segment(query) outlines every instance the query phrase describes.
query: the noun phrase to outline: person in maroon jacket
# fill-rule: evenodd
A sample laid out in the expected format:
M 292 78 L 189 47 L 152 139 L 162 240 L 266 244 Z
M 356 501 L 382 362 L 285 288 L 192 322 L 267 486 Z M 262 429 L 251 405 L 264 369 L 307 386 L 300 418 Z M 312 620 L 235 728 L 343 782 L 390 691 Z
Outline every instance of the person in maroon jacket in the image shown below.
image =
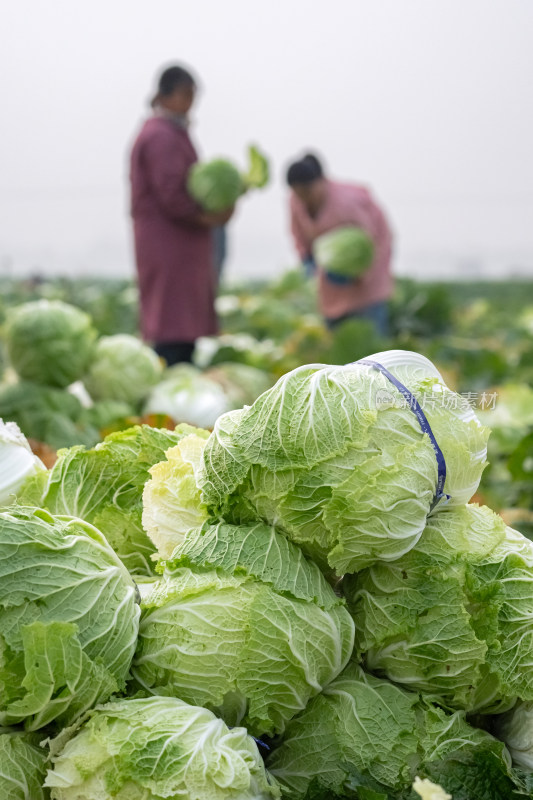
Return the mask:
M 196 83 L 190 72 L 179 66 L 170 66 L 160 76 L 157 93 L 152 102 L 153 114 L 143 125 L 132 148 L 130 165 L 131 195 L 135 256 L 140 296 L 141 335 L 168 364 L 191 360 L 195 341 L 199 336 L 216 334 L 217 326 L 214 304 L 216 283 L 214 265 L 214 250 L 211 228 L 225 224 L 230 219 L 233 209 L 217 214 L 205 213 L 187 192 L 187 178 L 190 168 L 197 160 L 197 154 L 189 135 L 189 112 L 195 99 Z

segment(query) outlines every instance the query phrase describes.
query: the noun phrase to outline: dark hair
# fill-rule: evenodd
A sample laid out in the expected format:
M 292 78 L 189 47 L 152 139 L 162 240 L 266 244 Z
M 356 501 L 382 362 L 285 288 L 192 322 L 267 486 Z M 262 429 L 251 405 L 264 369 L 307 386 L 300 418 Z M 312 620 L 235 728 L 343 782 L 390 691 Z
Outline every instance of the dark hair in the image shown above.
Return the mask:
M 162 97 L 169 97 L 176 89 L 183 88 L 191 88 L 196 86 L 196 82 L 192 74 L 184 67 L 178 65 L 174 65 L 165 69 L 160 75 L 158 83 L 157 92 L 152 101 L 152 106 Z
M 300 160 L 292 163 L 287 170 L 287 184 L 292 187 L 299 184 L 308 184 L 318 179 L 322 178 L 324 174 L 322 165 L 319 159 L 313 154 L 307 154 Z

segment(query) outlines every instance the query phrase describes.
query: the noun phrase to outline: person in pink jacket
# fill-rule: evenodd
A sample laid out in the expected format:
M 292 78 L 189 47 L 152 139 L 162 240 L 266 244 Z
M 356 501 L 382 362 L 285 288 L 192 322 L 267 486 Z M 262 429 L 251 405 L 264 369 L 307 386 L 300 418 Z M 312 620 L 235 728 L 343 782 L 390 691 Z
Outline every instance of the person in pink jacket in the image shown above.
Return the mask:
M 135 255 L 140 297 L 141 334 L 169 364 L 191 360 L 196 338 L 218 332 L 214 305 L 216 282 L 212 229 L 227 222 L 233 210 L 217 214 L 206 214 L 187 192 L 187 179 L 190 168 L 197 160 L 197 154 L 189 134 L 189 112 L 195 99 L 196 83 L 189 71 L 177 64 L 164 70 L 160 77 L 157 93 L 152 102 L 153 113 L 143 125 L 132 147 L 130 165 L 131 195 Z
M 387 302 L 393 292 L 393 281 L 391 273 L 392 234 L 384 213 L 375 201 L 367 188 L 353 183 L 341 183 L 327 178 L 318 157 L 310 154 L 288 167 L 287 182 L 290 188 L 290 216 L 291 230 L 298 253 L 308 272 L 317 271 L 320 310 L 330 329 L 350 318 L 368 319 L 373 322 L 378 332 L 385 335 L 387 331 Z M 368 270 L 355 280 L 339 279 L 327 273 L 313 260 L 313 243 L 322 234 L 346 225 L 356 225 L 368 233 L 374 244 L 374 260 Z

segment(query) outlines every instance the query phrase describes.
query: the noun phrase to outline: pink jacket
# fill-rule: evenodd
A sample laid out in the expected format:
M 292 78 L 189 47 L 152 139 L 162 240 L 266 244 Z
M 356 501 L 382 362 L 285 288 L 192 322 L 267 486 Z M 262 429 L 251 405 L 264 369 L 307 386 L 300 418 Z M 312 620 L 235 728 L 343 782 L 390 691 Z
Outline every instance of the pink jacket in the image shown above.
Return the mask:
M 198 336 L 216 334 L 217 326 L 214 306 L 215 282 L 213 259 L 213 244 L 211 232 L 194 221 L 201 209 L 187 192 L 187 174 L 198 158 L 186 129 L 171 119 L 157 114 L 146 121 L 137 137 L 131 153 L 131 209 L 133 220 L 135 254 L 140 294 L 141 326 L 143 337 L 149 342 L 193 342 Z
M 328 319 L 336 319 L 352 312 L 361 310 L 375 303 L 387 300 L 392 295 L 393 285 L 391 270 L 392 235 L 385 216 L 365 187 L 327 180 L 327 200 L 316 218 L 311 219 L 299 198 L 292 192 L 290 198 L 291 229 L 298 253 L 302 259 L 311 253 L 313 243 L 321 234 L 347 224 L 357 225 L 366 231 L 375 243 L 375 257 L 372 266 L 358 279 L 350 283 L 339 285 L 330 281 L 318 264 L 319 303 L 322 314 Z

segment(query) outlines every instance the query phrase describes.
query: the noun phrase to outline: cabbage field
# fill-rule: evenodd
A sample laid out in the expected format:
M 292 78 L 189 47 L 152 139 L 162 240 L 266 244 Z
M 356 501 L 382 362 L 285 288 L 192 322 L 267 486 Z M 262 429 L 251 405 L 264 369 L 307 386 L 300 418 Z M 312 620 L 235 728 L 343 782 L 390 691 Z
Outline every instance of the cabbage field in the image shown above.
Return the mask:
M 316 313 L 315 285 L 296 271 L 272 282 L 225 287 L 216 302 L 222 333 L 198 341 L 194 363 L 167 368 L 138 337 L 136 289 L 126 281 L 2 281 L 0 309 L 0 798 L 12 800 L 343 800 L 516 800 L 533 797 L 533 310 L 530 284 L 422 284 L 399 280 L 391 306 L 389 337 L 379 337 L 368 322 L 352 320 L 329 332 Z
M 124 337 L 138 335 L 137 291 L 131 282 L 59 279 L 43 282 L 0 280 L 0 417 L 16 421 L 35 447 L 48 462 L 58 448 L 82 444 L 90 448 L 108 434 L 140 422 L 171 427 L 180 422 L 211 428 L 219 415 L 252 402 L 286 372 L 309 363 L 345 364 L 374 352 L 396 348 L 421 352 L 436 364 L 450 386 L 466 398 L 492 432 L 489 443 L 490 462 L 484 473 L 477 499 L 500 511 L 527 534 L 533 531 L 533 491 L 531 487 L 533 444 L 533 309 L 531 283 L 516 281 L 501 283 L 422 284 L 400 279 L 391 306 L 390 337 L 378 337 L 366 321 L 347 322 L 332 333 L 326 330 L 317 314 L 314 285 L 295 270 L 275 281 L 226 287 L 217 302 L 222 335 L 198 341 L 195 366 L 183 365 L 161 372 L 138 342 Z M 9 360 L 6 339 L 6 321 L 14 307 L 44 299 L 76 306 L 90 316 L 92 339 L 98 339 L 95 362 L 85 371 L 71 334 L 65 333 L 69 356 L 57 355 L 52 379 L 41 373 L 28 382 Z M 56 386 L 65 362 L 73 362 L 81 377 L 68 392 Z M 45 357 L 40 371 L 48 369 Z

